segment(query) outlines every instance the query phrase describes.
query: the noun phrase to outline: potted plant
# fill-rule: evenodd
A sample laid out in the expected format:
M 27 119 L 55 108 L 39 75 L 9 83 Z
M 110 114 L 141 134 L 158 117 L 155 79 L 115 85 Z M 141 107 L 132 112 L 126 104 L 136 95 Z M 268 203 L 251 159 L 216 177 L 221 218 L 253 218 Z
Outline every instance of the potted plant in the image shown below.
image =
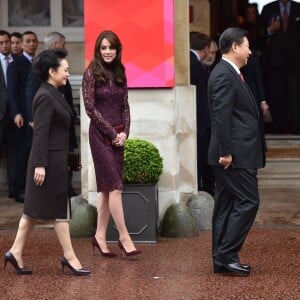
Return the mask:
M 163 160 L 158 150 L 154 144 L 148 141 L 140 139 L 128 139 L 125 144 L 124 155 L 124 178 L 123 205 L 126 224 L 129 232 L 133 240 L 137 242 L 157 242 L 158 220 L 158 196 L 157 183 L 163 169 Z M 111 218 L 109 225 L 107 239 L 110 241 L 116 241 L 118 238 L 118 232 Z

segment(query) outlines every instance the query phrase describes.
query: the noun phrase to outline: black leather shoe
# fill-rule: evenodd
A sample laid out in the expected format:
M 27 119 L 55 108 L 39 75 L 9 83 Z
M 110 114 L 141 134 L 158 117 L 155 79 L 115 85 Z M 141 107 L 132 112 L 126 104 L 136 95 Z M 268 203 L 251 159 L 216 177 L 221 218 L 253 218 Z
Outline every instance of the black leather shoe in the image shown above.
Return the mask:
M 235 274 L 235 275 L 242 276 L 248 276 L 250 273 L 250 271 L 244 268 L 238 263 L 234 262 L 236 263 L 223 264 L 223 267 L 227 269 L 229 271 Z
M 24 194 L 19 195 L 15 196 L 15 201 L 19 203 L 24 203 Z
M 213 266 L 214 273 L 229 273 L 230 271 L 223 266 L 222 266 L 215 264 Z M 244 264 L 240 264 L 241 267 L 246 270 L 250 271 L 251 268 L 250 265 Z
M 245 269 L 250 271 L 251 270 L 251 266 L 247 264 L 240 264 L 241 267 Z
M 214 263 L 214 272 L 217 273 L 231 273 L 231 275 L 246 276 L 248 276 L 250 273 L 250 266 L 248 265 L 241 265 L 240 263 L 236 262 L 226 264 L 215 260 Z M 248 270 L 247 268 L 248 266 Z
M 215 264 L 214 263 L 213 268 L 214 273 L 228 273 L 231 271 L 228 271 L 225 267 Z

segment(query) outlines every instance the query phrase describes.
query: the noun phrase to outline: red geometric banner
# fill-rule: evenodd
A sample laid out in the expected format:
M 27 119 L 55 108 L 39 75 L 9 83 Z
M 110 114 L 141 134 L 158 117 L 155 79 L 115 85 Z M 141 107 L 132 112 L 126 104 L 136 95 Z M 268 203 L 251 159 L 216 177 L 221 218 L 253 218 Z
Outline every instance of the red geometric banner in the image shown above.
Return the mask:
M 126 69 L 126 73 L 128 81 L 128 87 L 137 88 L 160 87 L 174 87 L 174 28 L 173 24 L 174 16 L 174 7 L 173 0 L 84 0 L 84 7 L 85 33 L 85 67 L 93 57 L 95 42 L 100 32 L 107 29 L 115 32 L 119 37 L 123 46 L 123 54 L 122 59 Z

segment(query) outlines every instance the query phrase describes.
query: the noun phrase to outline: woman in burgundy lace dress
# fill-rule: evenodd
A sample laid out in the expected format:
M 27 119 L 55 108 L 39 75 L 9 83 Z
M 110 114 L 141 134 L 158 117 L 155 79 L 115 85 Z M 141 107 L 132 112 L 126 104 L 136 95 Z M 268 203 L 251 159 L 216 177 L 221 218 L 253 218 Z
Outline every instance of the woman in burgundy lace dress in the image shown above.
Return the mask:
M 119 240 L 118 245 L 125 256 L 135 255 L 141 253 L 135 247 L 128 233 L 125 223 L 122 201 L 123 177 L 123 164 L 124 144 L 129 134 L 130 120 L 130 116 L 125 69 L 121 61 L 122 46 L 118 37 L 115 33 L 106 30 L 99 35 L 96 41 L 93 59 L 83 75 L 83 98 L 87 114 L 90 118 L 89 139 L 95 169 L 97 185 L 97 191 L 101 192 L 99 201 L 97 227 L 96 233 L 92 240 L 93 248 L 97 247 L 102 255 L 106 257 L 113 257 L 117 255 L 109 251 L 106 241 L 106 232 L 109 219 L 111 214 L 119 232 Z

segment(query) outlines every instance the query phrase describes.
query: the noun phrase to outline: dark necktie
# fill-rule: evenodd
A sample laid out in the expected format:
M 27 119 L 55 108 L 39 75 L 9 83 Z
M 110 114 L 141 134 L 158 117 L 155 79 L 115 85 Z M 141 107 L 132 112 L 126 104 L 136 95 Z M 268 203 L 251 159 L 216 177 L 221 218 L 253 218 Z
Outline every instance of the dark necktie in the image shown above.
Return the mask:
M 244 82 L 245 81 L 243 76 L 241 72 L 240 71 L 239 77 L 240 75 L 241 80 Z
M 282 14 L 282 21 L 284 33 L 287 29 L 288 23 L 288 12 L 287 7 L 285 4 L 284 7 Z

